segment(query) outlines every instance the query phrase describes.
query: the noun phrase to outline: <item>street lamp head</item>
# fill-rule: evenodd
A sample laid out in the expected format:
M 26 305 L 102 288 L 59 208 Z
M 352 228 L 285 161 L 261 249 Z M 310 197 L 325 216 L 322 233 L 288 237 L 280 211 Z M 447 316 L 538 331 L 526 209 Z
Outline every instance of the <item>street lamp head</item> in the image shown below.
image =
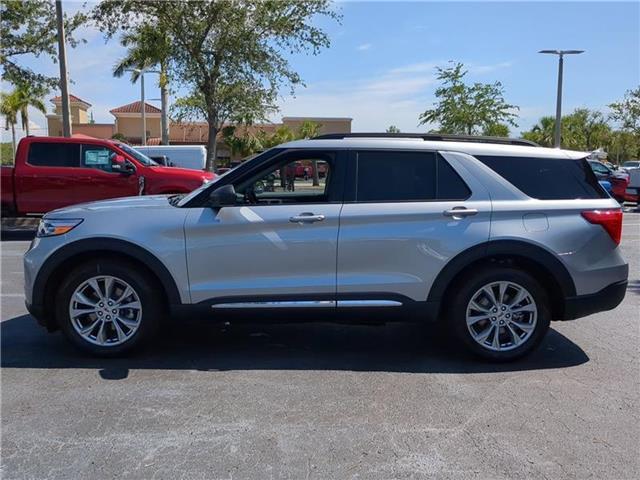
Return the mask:
M 541 50 L 537 53 L 548 54 L 562 55 L 575 54 L 580 54 L 584 52 L 584 50 Z

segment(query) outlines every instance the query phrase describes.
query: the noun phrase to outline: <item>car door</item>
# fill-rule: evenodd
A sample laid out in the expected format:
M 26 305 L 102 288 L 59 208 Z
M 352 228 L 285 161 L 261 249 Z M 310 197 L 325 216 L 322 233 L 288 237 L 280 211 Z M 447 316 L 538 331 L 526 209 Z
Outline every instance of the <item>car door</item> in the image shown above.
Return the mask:
M 75 202 L 79 203 L 119 197 L 133 196 L 138 194 L 138 178 L 136 173 L 113 171 L 114 158 L 119 154 L 114 150 L 103 145 L 81 143 L 80 162 L 81 169 L 76 174 L 76 184 L 74 188 Z
M 444 266 L 459 253 L 476 244 L 487 241 L 489 235 L 491 204 L 486 190 L 473 179 L 464 179 L 440 153 L 427 151 L 363 150 L 352 152 L 344 206 L 341 213 L 338 246 L 337 279 L 337 292 L 338 306 L 390 306 L 426 300 L 432 283 Z
M 79 165 L 80 153 L 80 147 L 78 143 L 68 142 L 48 142 L 32 141 L 29 146 L 25 163 L 19 167 L 19 173 L 16 177 L 16 194 L 19 212 L 43 213 L 76 203 L 75 196 L 75 180 L 81 169 Z
M 284 153 L 270 160 L 268 164 L 232 182 L 238 196 L 238 205 L 216 208 L 192 208 L 185 222 L 186 252 L 192 303 L 210 302 L 218 308 L 233 307 L 286 307 L 291 306 L 334 307 L 336 285 L 336 262 L 339 215 L 342 204 L 344 169 L 343 152 L 316 152 L 294 151 Z M 312 180 L 295 177 L 295 161 L 325 162 L 329 173 L 315 187 Z

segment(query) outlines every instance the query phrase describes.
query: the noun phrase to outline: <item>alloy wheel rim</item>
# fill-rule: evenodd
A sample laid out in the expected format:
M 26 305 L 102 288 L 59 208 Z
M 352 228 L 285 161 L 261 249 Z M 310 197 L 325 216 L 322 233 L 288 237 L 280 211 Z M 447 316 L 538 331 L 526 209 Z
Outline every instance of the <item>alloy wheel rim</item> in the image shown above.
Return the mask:
M 537 307 L 532 295 L 523 287 L 516 283 L 507 281 L 491 282 L 477 290 L 471 298 L 466 310 L 466 321 L 467 327 L 474 341 L 486 349 L 494 351 L 506 351 L 514 349 L 522 345 L 529 340 L 535 329 L 538 315 Z
M 142 307 L 138 293 L 125 281 L 117 277 L 106 275 L 92 277 L 79 285 L 72 294 L 69 304 L 69 316 L 74 329 L 84 340 L 96 345 L 109 347 L 121 345 L 132 337 L 140 326 L 142 315 Z

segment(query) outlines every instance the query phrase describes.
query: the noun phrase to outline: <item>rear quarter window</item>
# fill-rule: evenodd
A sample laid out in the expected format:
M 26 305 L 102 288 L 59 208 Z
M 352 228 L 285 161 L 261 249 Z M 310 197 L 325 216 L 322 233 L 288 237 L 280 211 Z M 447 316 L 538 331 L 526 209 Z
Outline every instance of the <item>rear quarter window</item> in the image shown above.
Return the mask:
M 608 195 L 600 185 L 588 162 L 584 159 L 575 160 L 559 158 L 515 157 L 505 156 L 475 156 L 482 162 L 530 197 L 542 200 L 559 200 L 608 198 Z
M 80 145 L 75 143 L 58 143 L 34 142 L 29 145 L 27 163 L 34 166 L 53 167 L 79 167 L 80 163 Z

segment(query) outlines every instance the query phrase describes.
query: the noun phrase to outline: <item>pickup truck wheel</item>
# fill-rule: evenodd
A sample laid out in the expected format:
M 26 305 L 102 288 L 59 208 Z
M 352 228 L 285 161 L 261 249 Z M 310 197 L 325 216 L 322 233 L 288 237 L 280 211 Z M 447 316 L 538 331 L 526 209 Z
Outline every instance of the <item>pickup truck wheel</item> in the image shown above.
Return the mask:
M 550 322 L 550 312 L 548 296 L 545 291 L 535 279 L 527 273 L 513 268 L 499 267 L 491 267 L 482 269 L 465 280 L 453 297 L 452 320 L 454 331 L 459 340 L 473 352 L 486 359 L 494 361 L 512 361 L 529 353 L 539 345 L 548 330 Z
M 73 270 L 64 280 L 56 298 L 56 318 L 61 329 L 67 338 L 79 348 L 92 354 L 103 356 L 115 356 L 131 351 L 152 337 L 156 330 L 162 314 L 161 306 L 157 300 L 157 291 L 152 280 L 133 265 L 113 260 L 103 260 L 84 264 Z

